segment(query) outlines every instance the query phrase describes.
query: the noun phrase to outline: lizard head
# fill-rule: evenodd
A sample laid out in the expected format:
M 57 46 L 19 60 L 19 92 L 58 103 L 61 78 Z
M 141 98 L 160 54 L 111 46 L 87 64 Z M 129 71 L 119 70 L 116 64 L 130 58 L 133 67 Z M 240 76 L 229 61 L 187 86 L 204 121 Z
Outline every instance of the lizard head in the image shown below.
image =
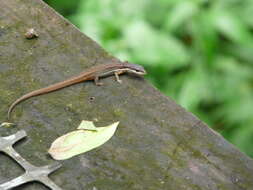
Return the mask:
M 128 71 L 126 72 L 131 73 L 138 75 L 143 75 L 147 74 L 147 73 L 143 66 L 135 64 L 130 63 L 128 62 L 124 62 L 125 65 L 128 69 Z

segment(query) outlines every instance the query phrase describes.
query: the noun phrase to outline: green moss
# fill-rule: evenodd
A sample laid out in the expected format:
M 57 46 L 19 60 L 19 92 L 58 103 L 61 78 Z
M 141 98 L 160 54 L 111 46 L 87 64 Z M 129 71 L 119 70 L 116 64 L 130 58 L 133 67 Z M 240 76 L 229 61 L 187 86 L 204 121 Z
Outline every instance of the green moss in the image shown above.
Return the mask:
M 124 116 L 124 112 L 120 109 L 119 108 L 115 108 L 113 111 L 114 116 L 117 118 L 122 118 Z

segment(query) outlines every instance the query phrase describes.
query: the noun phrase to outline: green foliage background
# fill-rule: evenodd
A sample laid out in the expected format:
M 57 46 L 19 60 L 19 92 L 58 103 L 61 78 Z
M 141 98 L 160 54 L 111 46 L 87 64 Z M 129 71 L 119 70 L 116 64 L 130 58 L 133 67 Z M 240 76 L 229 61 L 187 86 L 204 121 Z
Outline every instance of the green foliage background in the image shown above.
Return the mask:
M 150 0 L 77 0 L 73 1 L 67 0 L 46 0 L 50 5 L 77 26 L 82 31 L 100 44 L 108 51 L 120 59 L 143 65 L 148 71 L 147 79 L 163 92 L 211 126 L 227 139 L 253 158 L 253 28 L 253 0 L 247 0 Z

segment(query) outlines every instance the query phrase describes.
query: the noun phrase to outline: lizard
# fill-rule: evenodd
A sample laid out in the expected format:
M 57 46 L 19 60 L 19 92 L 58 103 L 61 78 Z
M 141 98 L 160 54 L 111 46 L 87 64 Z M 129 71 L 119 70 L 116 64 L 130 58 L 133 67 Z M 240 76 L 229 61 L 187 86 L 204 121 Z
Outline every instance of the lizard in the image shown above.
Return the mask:
M 69 86 L 82 82 L 87 81 L 94 80 L 95 84 L 99 86 L 103 83 L 99 82 L 99 78 L 104 77 L 110 76 L 111 75 L 115 75 L 116 79 L 117 82 L 121 83 L 121 80 L 119 79 L 119 75 L 125 73 L 133 73 L 133 74 L 141 76 L 141 75 L 145 75 L 146 73 L 145 69 L 140 65 L 130 63 L 126 61 L 126 62 L 115 63 L 101 64 L 90 68 L 76 76 L 72 77 L 68 79 L 48 86 L 47 87 L 32 91 L 22 96 L 12 103 L 8 110 L 8 120 L 10 120 L 11 113 L 16 105 L 32 97 L 41 95 L 49 93 Z

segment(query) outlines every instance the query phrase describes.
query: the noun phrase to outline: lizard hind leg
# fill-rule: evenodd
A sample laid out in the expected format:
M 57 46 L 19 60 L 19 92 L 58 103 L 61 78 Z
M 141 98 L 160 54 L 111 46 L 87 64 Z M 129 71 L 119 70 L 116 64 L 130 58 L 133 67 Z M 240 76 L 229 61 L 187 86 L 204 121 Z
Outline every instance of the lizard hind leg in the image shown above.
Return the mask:
M 95 85 L 100 86 L 104 85 L 103 84 L 102 82 L 99 82 L 99 77 L 97 75 L 94 79 Z

